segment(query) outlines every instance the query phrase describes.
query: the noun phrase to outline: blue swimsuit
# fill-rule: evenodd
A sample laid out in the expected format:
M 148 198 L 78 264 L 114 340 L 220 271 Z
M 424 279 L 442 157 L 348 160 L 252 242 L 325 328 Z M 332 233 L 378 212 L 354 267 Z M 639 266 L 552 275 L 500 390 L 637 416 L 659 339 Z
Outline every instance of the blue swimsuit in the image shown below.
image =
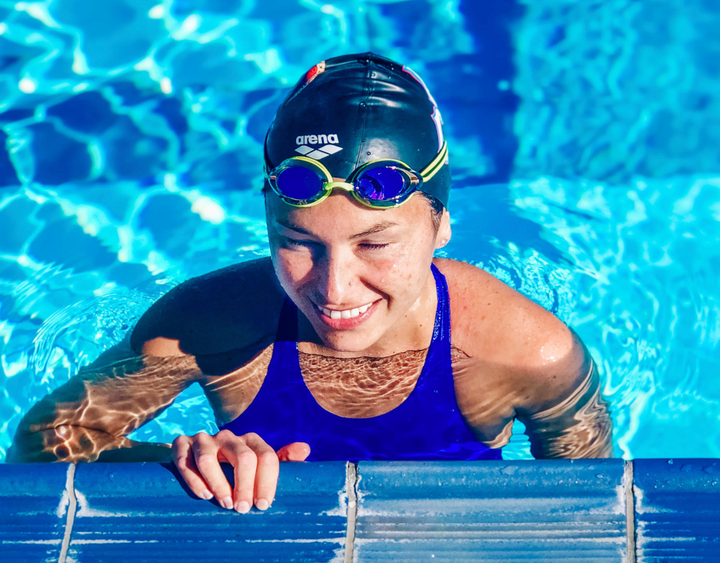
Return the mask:
M 276 450 L 292 442 L 307 442 L 311 448 L 310 461 L 343 460 L 461 460 L 502 459 L 500 450 L 491 449 L 479 442 L 461 416 L 455 396 L 451 359 L 449 296 L 444 276 L 432 265 L 437 289 L 438 303 L 433 335 L 424 365 L 414 389 L 402 404 L 385 414 L 369 418 L 346 418 L 331 413 L 319 405 L 305 384 L 300 367 L 297 343 L 298 309 L 287 297 L 281 313 L 277 337 L 267 375 L 256 397 L 243 414 L 223 427 L 238 435 L 254 431 Z

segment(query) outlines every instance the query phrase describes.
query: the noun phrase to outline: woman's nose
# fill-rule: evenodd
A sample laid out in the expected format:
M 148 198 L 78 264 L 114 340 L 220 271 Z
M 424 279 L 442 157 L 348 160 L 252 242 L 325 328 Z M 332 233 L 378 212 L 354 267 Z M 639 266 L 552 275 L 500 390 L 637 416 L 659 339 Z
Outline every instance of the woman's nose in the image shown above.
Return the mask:
M 348 256 L 341 251 L 336 251 L 332 252 L 328 251 L 323 258 L 321 266 L 322 270 L 320 291 L 322 292 L 327 305 L 340 306 L 348 304 L 346 301 L 353 288 L 356 277 L 356 268 L 352 256 Z

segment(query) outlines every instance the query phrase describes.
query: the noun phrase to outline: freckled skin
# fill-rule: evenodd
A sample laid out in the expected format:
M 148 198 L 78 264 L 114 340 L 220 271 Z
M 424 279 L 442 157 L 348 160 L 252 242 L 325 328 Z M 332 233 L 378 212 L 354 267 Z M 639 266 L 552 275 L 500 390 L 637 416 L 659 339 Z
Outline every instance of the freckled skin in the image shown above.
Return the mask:
M 317 206 L 296 210 L 269 194 L 266 203 L 271 260 L 265 259 L 236 265 L 181 284 L 158 301 L 141 319 L 130 338 L 107 352 L 81 373 L 34 406 L 22 420 L 8 458 L 15 461 L 171 460 L 169 445 L 136 443 L 125 436 L 162 412 L 184 388 L 195 382 L 202 384 L 220 425 L 233 420 L 245 410 L 260 389 L 269 364 L 282 303 L 286 292 L 300 308 L 300 364 L 306 384 L 321 406 L 340 416 L 367 418 L 388 412 L 406 399 L 417 381 L 432 336 L 437 300 L 430 264 L 434 263 L 446 277 L 450 295 L 454 382 L 459 409 L 479 439 L 494 448 L 508 442 L 512 422 L 516 417 L 526 424 L 535 457 L 606 457 L 612 455 L 611 423 L 592 361 L 578 337 L 553 316 L 484 271 L 458 261 L 432 258 L 434 251 L 450 238 L 449 214 L 445 213 L 436 232 L 427 201 L 417 194 L 400 208 L 378 211 L 361 206 L 345 193 L 332 195 Z M 370 303 L 376 308 L 368 320 L 348 330 L 335 330 L 321 319 L 317 306 L 341 310 Z

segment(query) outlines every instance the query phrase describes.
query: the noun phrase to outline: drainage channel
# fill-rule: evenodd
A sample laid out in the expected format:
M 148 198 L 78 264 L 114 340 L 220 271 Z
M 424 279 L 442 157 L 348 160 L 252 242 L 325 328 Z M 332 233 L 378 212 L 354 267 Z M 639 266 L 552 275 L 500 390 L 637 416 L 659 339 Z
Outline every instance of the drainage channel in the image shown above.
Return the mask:
M 71 538 L 73 525 L 77 507 L 77 502 L 74 489 L 74 480 L 76 468 L 76 464 L 71 463 L 68 467 L 65 492 L 69 501 L 67 512 L 67 517 L 64 536 L 62 543 L 61 552 L 57 563 L 66 563 L 67 555 Z
M 634 494 L 634 465 L 632 460 L 624 462 L 624 474 L 623 479 L 625 487 L 626 503 L 627 559 L 627 563 L 636 563 L 636 540 L 635 517 Z
M 354 549 L 355 530 L 358 510 L 357 497 L 358 469 L 357 463 L 348 462 L 346 468 L 346 487 L 348 503 L 346 540 L 345 545 L 345 554 L 344 563 L 353 563 Z

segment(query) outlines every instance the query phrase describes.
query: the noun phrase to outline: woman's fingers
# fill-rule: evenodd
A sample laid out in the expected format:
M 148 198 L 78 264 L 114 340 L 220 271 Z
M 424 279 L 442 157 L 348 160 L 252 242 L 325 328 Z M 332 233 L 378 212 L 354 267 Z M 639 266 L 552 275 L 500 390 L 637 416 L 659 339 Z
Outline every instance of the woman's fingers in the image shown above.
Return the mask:
M 257 457 L 257 469 L 254 486 L 254 503 L 257 508 L 261 510 L 266 510 L 274 500 L 279 472 L 279 461 L 276 453 L 261 437 L 256 434 L 248 434 L 243 437 L 246 443 L 255 453 Z
M 202 478 L 196 465 L 192 448 L 192 439 L 187 436 L 180 436 L 172 442 L 172 450 L 173 460 L 183 478 L 189 487 L 197 496 L 206 500 L 212 499 L 213 495 Z
M 225 429 L 216 436 L 220 444 L 220 449 L 224 455 L 233 466 L 235 478 L 234 497 L 234 509 L 241 513 L 247 513 L 253 505 L 253 496 L 257 470 L 257 455 L 247 444 L 244 436 L 239 438 Z
M 309 455 L 311 450 L 309 444 L 302 442 L 295 442 L 285 446 L 278 450 L 277 455 L 280 461 L 292 461 L 299 462 L 304 461 Z
M 232 490 L 229 483 L 222 470 L 218 458 L 219 446 L 216 439 L 203 432 L 202 432 L 193 437 L 192 444 L 192 451 L 197 468 L 200 475 L 207 485 L 207 487 L 213 495 L 223 507 L 229 509 L 233 508 Z
M 203 432 L 191 437 L 181 436 L 174 440 L 172 449 L 174 462 L 191 490 L 199 497 L 209 499 L 215 497 L 224 508 L 235 508 L 238 512 L 247 513 L 254 504 L 260 510 L 266 510 L 274 501 L 279 473 L 279 461 L 304 461 L 310 453 L 309 444 L 298 442 L 288 444 L 277 453 L 259 436 L 253 433 L 238 436 L 227 430 L 222 430 L 213 437 Z M 233 489 L 222 471 L 220 462 L 230 462 L 234 469 L 235 485 Z

